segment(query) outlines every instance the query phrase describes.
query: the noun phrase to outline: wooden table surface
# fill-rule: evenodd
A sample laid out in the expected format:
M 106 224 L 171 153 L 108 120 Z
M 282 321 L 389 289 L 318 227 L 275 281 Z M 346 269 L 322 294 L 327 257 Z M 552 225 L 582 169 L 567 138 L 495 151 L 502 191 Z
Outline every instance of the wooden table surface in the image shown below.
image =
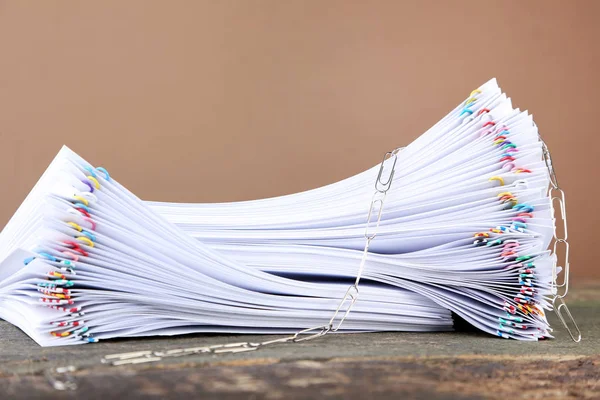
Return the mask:
M 196 355 L 183 358 L 166 359 L 158 363 L 115 367 L 99 363 L 105 354 L 142 350 L 159 350 L 252 340 L 264 340 L 265 336 L 196 335 L 181 337 L 105 341 L 96 344 L 42 349 L 19 330 L 6 322 L 0 320 L 0 399 L 54 398 L 59 399 L 178 399 L 182 398 L 259 399 L 343 398 L 348 399 L 388 398 L 459 399 L 502 398 L 544 399 L 573 398 L 600 399 L 600 284 L 587 284 L 576 287 L 569 295 L 569 306 L 582 331 L 582 343 L 573 343 L 554 315 L 550 315 L 557 339 L 531 343 L 504 340 L 473 331 L 438 333 L 387 333 L 331 335 L 310 342 L 278 345 L 252 352 L 224 355 Z M 53 368 L 69 365 L 78 367 L 72 375 L 78 389 L 59 391 L 51 386 L 47 373 Z

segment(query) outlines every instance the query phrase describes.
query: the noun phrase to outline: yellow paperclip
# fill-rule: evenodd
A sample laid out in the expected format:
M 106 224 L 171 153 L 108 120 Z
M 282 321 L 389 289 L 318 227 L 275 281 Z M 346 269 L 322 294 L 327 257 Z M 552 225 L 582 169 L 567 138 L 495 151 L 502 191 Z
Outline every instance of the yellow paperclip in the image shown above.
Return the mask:
M 465 103 L 465 105 L 468 105 L 476 101 L 476 98 L 472 97 L 470 97 L 470 99 L 469 97 Z
M 69 226 L 70 225 L 76 229 L 80 232 L 82 231 L 82 228 L 77 224 L 73 222 L 68 222 Z
M 81 241 L 87 244 L 88 246 L 93 247 L 94 247 L 94 244 L 88 237 L 82 236 L 78 237 L 77 236 L 77 240 Z
M 470 94 L 469 97 L 473 97 L 475 95 L 473 94 L 478 94 L 482 93 L 482 91 L 478 89 L 473 90 Z
M 540 315 L 544 317 L 545 315 L 544 310 L 540 307 L 536 305 L 537 306 L 535 306 L 539 314 Z
M 509 196 L 514 197 L 514 195 L 510 192 L 502 192 L 497 195 L 497 197 Z
M 55 331 L 50 332 L 50 334 L 55 337 L 66 337 L 70 335 L 72 333 L 68 331 L 60 333 L 59 333 Z
M 499 181 L 501 186 L 504 186 L 505 184 L 504 179 L 502 177 L 496 176 L 492 176 L 494 177 L 489 178 L 489 181 L 493 181 L 495 180 Z
M 100 185 L 97 179 L 90 175 L 91 176 L 87 176 L 87 180 L 88 179 L 93 182 L 96 188 L 96 189 L 100 189 Z
M 89 204 L 88 200 L 81 196 L 80 196 L 74 195 L 76 196 L 72 196 L 77 200 L 78 200 L 87 206 L 89 205 Z

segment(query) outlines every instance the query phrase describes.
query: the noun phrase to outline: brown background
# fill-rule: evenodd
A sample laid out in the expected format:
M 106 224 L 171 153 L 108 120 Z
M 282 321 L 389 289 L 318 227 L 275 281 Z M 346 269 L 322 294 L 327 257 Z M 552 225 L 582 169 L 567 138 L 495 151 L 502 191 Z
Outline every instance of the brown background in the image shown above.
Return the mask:
M 348 176 L 375 164 L 384 151 L 410 142 L 466 97 L 471 90 L 495 75 L 519 107 L 532 111 L 555 160 L 561 185 L 567 191 L 574 278 L 600 277 L 596 256 L 598 248 L 599 129 L 600 1 L 286 1 L 39 1 L 0 1 L 0 227 L 5 224 L 63 143 L 93 163 L 105 166 L 118 180 L 144 199 L 197 202 L 241 200 L 288 193 L 316 187 Z

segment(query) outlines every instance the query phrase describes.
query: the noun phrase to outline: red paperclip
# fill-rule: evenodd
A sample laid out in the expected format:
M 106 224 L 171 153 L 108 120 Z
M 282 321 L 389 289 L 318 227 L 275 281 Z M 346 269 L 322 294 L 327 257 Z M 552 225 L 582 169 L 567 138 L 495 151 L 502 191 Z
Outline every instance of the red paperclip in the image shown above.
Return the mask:
M 532 173 L 532 171 L 528 169 L 522 168 L 518 168 L 514 171 L 517 173 Z
M 81 208 L 77 207 L 74 209 L 78 211 L 87 217 L 90 218 L 91 216 L 87 211 Z
M 84 256 L 89 256 L 89 253 L 88 253 L 84 250 L 76 243 L 72 241 L 65 241 L 62 243 L 72 246 L 72 250 L 77 252 Z

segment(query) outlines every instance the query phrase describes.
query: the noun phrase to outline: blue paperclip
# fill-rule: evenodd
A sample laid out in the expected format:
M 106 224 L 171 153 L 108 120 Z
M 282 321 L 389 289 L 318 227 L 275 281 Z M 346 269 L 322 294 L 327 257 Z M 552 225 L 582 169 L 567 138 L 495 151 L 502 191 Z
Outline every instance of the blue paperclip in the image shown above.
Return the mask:
M 50 254 L 44 252 L 40 252 L 39 255 L 51 261 L 57 262 L 58 260 L 58 259 Z
M 90 211 L 89 207 L 80 202 L 75 202 L 77 203 L 74 203 L 75 208 L 81 208 L 90 213 Z
M 89 173 L 92 177 L 97 178 L 97 176 L 95 172 L 91 167 L 87 166 L 83 168 L 85 169 L 85 170 L 89 172 Z
M 522 232 L 523 230 L 527 228 L 527 224 L 521 222 L 515 221 L 512 224 L 512 228 Z
M 96 170 L 101 172 L 104 173 L 105 177 L 105 180 L 110 181 L 110 175 L 106 169 L 102 167 L 97 167 Z
M 502 240 L 498 238 L 499 239 L 496 239 L 487 243 L 486 246 L 490 247 L 493 246 L 497 245 L 502 244 Z
M 519 203 L 521 204 L 517 204 L 512 208 L 522 212 L 530 212 L 534 211 L 534 207 L 525 203 Z
M 94 235 L 89 232 L 85 230 L 82 230 L 81 233 L 86 236 L 93 242 L 97 241 L 96 240 L 96 239 L 95 235 Z
M 26 265 L 26 266 L 33 261 L 36 257 L 34 256 L 30 257 L 29 257 L 24 260 L 24 265 Z

